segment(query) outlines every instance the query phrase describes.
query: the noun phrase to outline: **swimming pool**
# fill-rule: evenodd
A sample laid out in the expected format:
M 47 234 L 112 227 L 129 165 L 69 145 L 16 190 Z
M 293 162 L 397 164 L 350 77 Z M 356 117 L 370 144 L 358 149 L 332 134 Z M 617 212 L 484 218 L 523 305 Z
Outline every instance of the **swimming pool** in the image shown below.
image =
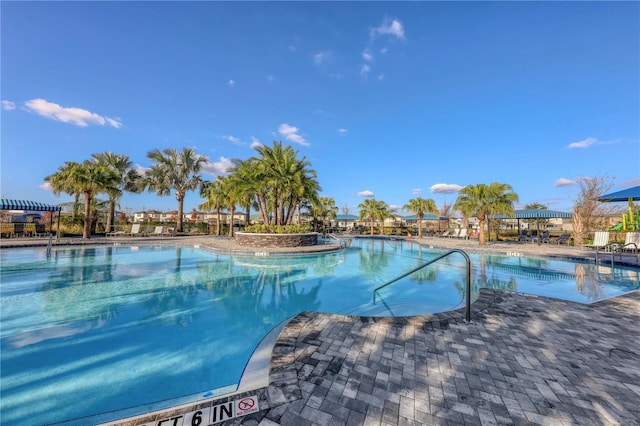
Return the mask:
M 464 286 L 464 260 L 455 254 L 378 292 L 383 303 L 372 304 L 372 289 L 420 263 L 443 253 L 401 241 L 354 239 L 351 247 L 336 253 L 290 257 L 247 257 L 223 255 L 186 247 L 83 247 L 54 249 L 50 257 L 43 249 L 9 249 L 0 251 L 1 271 L 0 299 L 1 377 L 1 416 L 3 424 L 42 424 L 66 421 L 71 424 L 107 421 L 200 399 L 205 395 L 234 391 L 253 349 L 273 327 L 300 312 L 308 310 L 359 315 L 406 315 L 438 312 L 461 306 Z M 639 270 L 557 260 L 474 254 L 472 258 L 472 289 L 487 287 L 558 297 L 585 303 L 625 293 L 638 287 Z

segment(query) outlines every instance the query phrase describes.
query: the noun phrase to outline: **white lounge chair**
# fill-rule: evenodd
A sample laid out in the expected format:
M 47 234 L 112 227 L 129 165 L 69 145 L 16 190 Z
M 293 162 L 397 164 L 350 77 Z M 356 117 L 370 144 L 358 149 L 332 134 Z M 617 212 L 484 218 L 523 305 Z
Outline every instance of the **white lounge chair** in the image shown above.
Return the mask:
M 637 252 L 640 248 L 640 232 L 627 232 L 625 236 L 625 242 L 622 244 L 614 244 L 614 250 L 619 251 L 623 251 L 621 252 L 628 251 Z
M 467 228 L 462 228 L 460 231 L 458 236 L 456 237 L 459 238 L 464 239 L 468 239 L 468 232 Z
M 440 236 L 440 237 L 445 238 L 445 237 L 449 237 L 450 233 L 450 231 L 449 230 L 445 230 Z
M 140 229 L 141 225 L 137 223 L 133 224 L 130 232 L 122 231 L 118 231 L 107 233 L 107 236 L 130 236 L 139 235 L 140 233 Z
M 450 235 L 450 238 L 458 238 L 460 234 L 460 228 L 456 228 L 453 233 L 454 234 Z
M 594 242 L 591 244 L 584 244 L 583 247 L 585 247 L 599 249 L 605 248 L 608 244 L 609 242 L 609 232 L 607 231 L 597 231 L 596 233 L 595 231 Z
M 163 236 L 164 231 L 164 227 L 162 226 L 157 226 L 153 229 L 155 230 L 148 235 L 159 236 Z

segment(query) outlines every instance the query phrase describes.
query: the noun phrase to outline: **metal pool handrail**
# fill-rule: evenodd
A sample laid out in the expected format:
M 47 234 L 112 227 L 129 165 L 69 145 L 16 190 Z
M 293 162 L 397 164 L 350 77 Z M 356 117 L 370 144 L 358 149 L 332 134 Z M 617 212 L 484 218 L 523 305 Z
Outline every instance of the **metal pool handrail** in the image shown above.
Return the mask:
M 432 259 L 425 263 L 418 266 L 383 284 L 374 289 L 374 304 L 376 299 L 376 292 L 381 289 L 426 267 L 454 253 L 459 253 L 465 258 L 466 264 L 465 309 L 465 322 L 471 322 L 471 263 L 469 257 L 465 251 L 458 249 L 452 249 L 445 253 Z
M 334 239 L 339 243 L 341 248 L 344 249 L 346 246 L 346 244 L 340 239 L 333 234 L 331 233 L 329 233 L 325 235 L 327 236 Z

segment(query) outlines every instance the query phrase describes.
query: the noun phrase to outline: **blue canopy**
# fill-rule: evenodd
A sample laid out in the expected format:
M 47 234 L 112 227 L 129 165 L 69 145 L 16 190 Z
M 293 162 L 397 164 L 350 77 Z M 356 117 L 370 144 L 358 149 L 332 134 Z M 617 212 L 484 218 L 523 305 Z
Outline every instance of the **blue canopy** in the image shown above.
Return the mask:
M 61 207 L 32 201 L 22 200 L 1 199 L 0 210 L 16 210 L 39 211 L 60 211 L 63 209 Z
M 508 216 L 504 214 L 492 215 L 490 219 L 506 219 L 510 218 L 519 219 L 536 219 L 559 218 L 572 218 L 572 213 L 543 209 L 524 209 L 522 210 L 516 210 L 514 216 Z
M 627 201 L 630 199 L 634 201 L 640 201 L 640 186 L 636 186 L 623 190 L 600 196 L 598 200 L 602 202 L 622 202 Z
M 439 216 L 439 217 L 432 214 L 423 214 L 423 220 L 448 220 L 448 217 Z M 407 216 L 403 217 L 403 221 L 404 220 L 410 221 L 417 220 L 417 215 L 409 215 L 411 216 Z

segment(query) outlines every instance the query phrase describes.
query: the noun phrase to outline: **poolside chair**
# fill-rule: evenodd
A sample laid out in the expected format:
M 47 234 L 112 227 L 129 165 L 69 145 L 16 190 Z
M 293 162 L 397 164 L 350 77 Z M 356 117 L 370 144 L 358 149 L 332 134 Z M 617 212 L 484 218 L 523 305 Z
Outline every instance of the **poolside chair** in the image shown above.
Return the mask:
M 457 238 L 466 239 L 464 240 L 468 239 L 468 229 L 466 228 L 462 228 L 460 231 L 458 236 L 457 237 Z
M 569 245 L 569 241 L 571 238 L 570 234 L 566 233 L 561 234 L 556 241 L 557 244 L 559 245 L 564 244 Z
M 458 238 L 460 233 L 460 228 L 456 228 L 453 233 L 453 234 L 450 235 L 449 238 Z
M 526 230 L 521 230 L 521 231 L 518 237 L 518 241 L 520 242 L 524 242 L 527 240 L 528 236 L 528 231 Z
M 118 235 L 125 235 L 129 236 L 144 235 L 141 231 L 141 224 L 137 223 L 133 223 L 132 227 L 130 232 L 119 231 L 108 234 L 109 235 L 117 236 Z
M 613 243 L 613 249 L 620 252 L 629 251 L 636 253 L 640 248 L 640 232 L 627 232 L 625 238 L 624 244 L 617 243 Z
M 550 231 L 545 231 L 541 236 L 536 236 L 531 238 L 532 242 L 538 242 L 539 239 L 541 243 L 549 243 L 550 239 Z
M 537 230 L 533 230 L 531 233 L 531 235 L 525 238 L 525 242 L 532 242 L 537 241 L 538 233 L 538 231 Z
M 162 226 L 156 226 L 153 232 L 149 233 L 149 235 L 158 236 L 163 236 L 164 232 L 164 227 Z
M 445 230 L 440 236 L 440 237 L 445 238 L 445 237 L 449 237 L 450 233 L 450 231 L 449 230 Z
M 584 247 L 599 249 L 604 248 L 608 245 L 609 241 L 609 232 L 607 231 L 597 231 L 596 233 L 595 231 L 594 242 L 591 244 L 583 244 L 583 248 Z

